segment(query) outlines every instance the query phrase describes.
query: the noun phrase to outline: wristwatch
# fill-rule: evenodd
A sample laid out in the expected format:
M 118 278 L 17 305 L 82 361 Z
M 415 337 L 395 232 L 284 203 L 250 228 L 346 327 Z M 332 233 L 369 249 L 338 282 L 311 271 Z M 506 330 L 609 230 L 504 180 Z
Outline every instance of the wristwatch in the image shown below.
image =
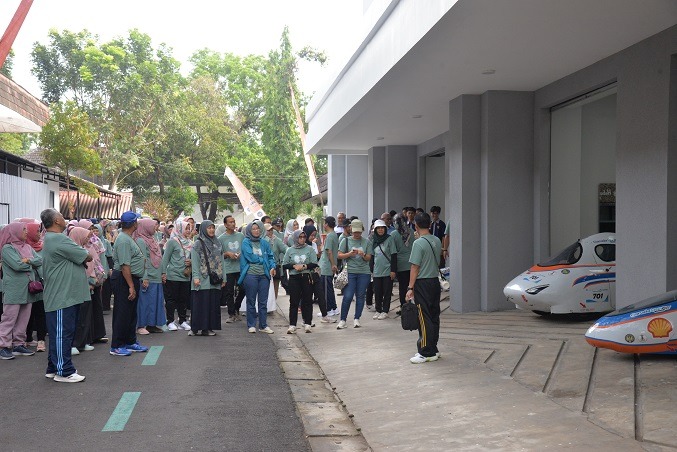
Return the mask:
M 412 287 L 408 287 L 407 289 L 408 291 L 411 290 L 413 291 L 415 289 Z

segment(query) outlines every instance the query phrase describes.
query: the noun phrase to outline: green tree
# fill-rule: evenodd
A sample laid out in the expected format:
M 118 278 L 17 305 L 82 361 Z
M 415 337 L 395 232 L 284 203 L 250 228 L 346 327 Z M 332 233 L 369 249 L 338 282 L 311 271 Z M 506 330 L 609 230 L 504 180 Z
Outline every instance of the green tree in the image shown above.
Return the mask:
M 51 118 L 43 128 L 40 137 L 40 144 L 45 150 L 45 160 L 48 165 L 57 167 L 65 172 L 69 207 L 72 219 L 74 216 L 73 204 L 70 196 L 71 172 L 75 170 L 82 170 L 92 176 L 100 174 L 101 170 L 101 164 L 98 154 L 91 146 L 95 136 L 90 126 L 88 115 L 79 109 L 74 102 L 69 101 L 62 103 L 53 103 L 51 110 Z

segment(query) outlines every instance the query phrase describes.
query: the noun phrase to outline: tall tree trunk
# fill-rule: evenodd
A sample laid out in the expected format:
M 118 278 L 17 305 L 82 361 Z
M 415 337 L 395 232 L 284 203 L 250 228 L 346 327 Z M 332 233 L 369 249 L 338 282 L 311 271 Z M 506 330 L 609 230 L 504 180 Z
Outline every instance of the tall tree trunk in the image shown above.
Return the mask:
M 107 188 L 111 191 L 116 191 L 116 186 L 119 179 L 120 173 L 120 171 L 118 171 L 112 175 L 109 185 L 109 188 Z
M 200 200 L 201 190 L 199 185 L 196 185 L 196 190 L 198 197 L 198 203 L 202 217 L 203 219 L 207 218 L 207 209 L 209 205 L 209 203 L 205 203 Z
M 212 201 L 211 201 L 210 207 L 209 210 L 209 214 L 208 219 L 213 222 L 215 221 L 217 212 L 218 204 L 216 200 Z M 217 197 L 219 193 L 217 189 L 211 193 Z
M 161 175 L 160 170 L 158 166 L 155 166 L 155 172 L 159 187 L 159 191 L 160 197 L 164 198 L 165 192 L 165 188 Z

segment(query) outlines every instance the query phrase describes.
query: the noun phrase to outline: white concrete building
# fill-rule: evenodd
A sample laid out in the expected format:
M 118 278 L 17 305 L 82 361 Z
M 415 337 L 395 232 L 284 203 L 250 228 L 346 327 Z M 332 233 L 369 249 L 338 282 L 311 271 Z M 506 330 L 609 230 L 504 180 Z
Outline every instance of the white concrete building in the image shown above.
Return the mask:
M 425 207 L 443 205 L 442 218 L 451 221 L 452 308 L 456 311 L 489 311 L 513 308 L 503 299 L 502 288 L 513 276 L 579 238 L 601 231 L 617 231 L 617 307 L 677 288 L 677 1 L 664 0 L 364 0 L 365 25 L 355 52 L 322 92 L 315 96 L 307 109 L 309 153 L 329 154 L 329 211 L 370 218 L 407 205 Z

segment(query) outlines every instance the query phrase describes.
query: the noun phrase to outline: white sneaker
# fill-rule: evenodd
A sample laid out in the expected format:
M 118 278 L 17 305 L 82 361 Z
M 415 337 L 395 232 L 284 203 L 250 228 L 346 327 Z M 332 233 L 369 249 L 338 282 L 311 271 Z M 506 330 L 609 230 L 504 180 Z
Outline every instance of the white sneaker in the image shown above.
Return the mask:
M 72 383 L 74 383 L 81 382 L 85 380 L 85 376 L 80 375 L 76 372 L 66 377 L 58 375 L 55 375 L 53 379 L 57 382 Z
M 305 333 L 312 333 L 312 327 L 310 325 L 306 324 L 304 327 Z
M 328 313 L 329 316 L 335 316 L 340 314 L 340 310 L 338 308 L 333 310 Z
M 80 353 L 80 352 L 76 347 L 72 347 L 71 351 L 71 355 L 73 356 L 75 355 L 79 355 Z
M 56 375 L 56 373 L 45 373 L 45 377 L 49 379 L 53 379 Z
M 323 316 L 320 322 L 323 323 L 336 323 L 337 321 L 337 319 L 332 318 L 328 316 L 324 317 Z
M 178 329 L 178 328 L 175 322 L 171 322 L 167 325 L 167 329 L 170 331 L 177 331 Z
M 377 313 L 374 314 L 372 318 L 374 320 L 378 320 L 380 315 L 381 314 L 377 312 Z
M 270 334 L 274 334 L 274 331 L 268 326 L 267 326 L 263 329 L 259 329 L 259 331 L 265 333 Z
M 251 333 L 256 333 L 256 328 L 254 327 L 250 327 L 249 329 L 248 327 L 248 332 Z
M 322 317 L 322 313 L 320 312 L 318 313 L 317 314 L 318 317 Z
M 186 321 L 185 320 L 182 324 L 181 322 L 180 328 L 182 328 L 187 331 L 190 330 L 191 330 L 191 328 L 190 324 Z
M 359 319 L 354 319 L 354 320 L 353 324 L 354 328 L 358 328 L 362 326 L 361 325 L 359 321 Z
M 379 314 L 378 319 L 379 320 L 383 320 L 389 318 L 389 317 L 388 313 L 384 312 L 383 312 Z
M 410 362 L 414 364 L 418 364 L 427 362 L 431 362 L 435 361 L 439 359 L 437 355 L 430 357 L 425 357 L 421 355 L 417 352 L 411 359 L 410 357 Z
M 290 325 L 287 331 L 287 334 L 295 334 L 296 330 L 296 326 L 294 326 Z
M 86 344 L 83 349 L 85 351 L 90 351 L 94 350 L 94 347 L 91 345 L 90 344 Z
M 338 329 L 343 329 L 347 328 L 346 321 L 342 320 L 338 323 L 337 328 Z

